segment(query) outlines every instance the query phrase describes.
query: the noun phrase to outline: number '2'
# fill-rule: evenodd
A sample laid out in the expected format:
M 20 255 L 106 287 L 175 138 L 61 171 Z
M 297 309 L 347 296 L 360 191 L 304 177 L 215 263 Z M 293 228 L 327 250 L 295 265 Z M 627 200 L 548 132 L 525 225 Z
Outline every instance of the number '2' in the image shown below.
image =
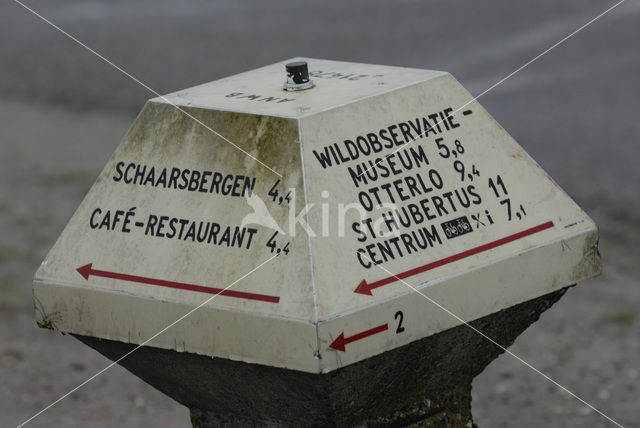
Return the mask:
M 394 320 L 395 319 L 399 320 L 398 325 L 396 331 L 396 335 L 405 331 L 405 329 L 402 325 L 403 321 L 403 312 L 401 311 L 397 311 L 394 316 Z

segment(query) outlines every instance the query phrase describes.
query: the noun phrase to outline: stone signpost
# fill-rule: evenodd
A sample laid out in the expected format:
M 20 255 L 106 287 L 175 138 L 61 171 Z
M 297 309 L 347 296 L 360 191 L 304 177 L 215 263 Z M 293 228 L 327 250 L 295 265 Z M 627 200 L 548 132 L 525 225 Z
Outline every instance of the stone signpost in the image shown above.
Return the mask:
M 149 100 L 35 275 L 33 288 L 38 325 L 71 334 L 190 408 L 194 426 L 273 425 L 312 426 L 392 425 L 471 426 L 470 387 L 473 378 L 573 284 L 600 273 L 597 226 L 451 75 L 445 72 L 309 59 L 308 73 L 301 59 L 286 61 Z

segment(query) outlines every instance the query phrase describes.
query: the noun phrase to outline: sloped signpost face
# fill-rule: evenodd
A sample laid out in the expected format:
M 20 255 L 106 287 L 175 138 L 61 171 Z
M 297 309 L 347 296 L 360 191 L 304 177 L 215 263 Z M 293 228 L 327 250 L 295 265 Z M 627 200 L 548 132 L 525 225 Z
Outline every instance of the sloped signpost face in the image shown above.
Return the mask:
M 328 372 L 551 292 L 600 273 L 596 225 L 448 73 L 310 59 L 310 73 L 316 87 L 295 93 L 282 91 L 284 62 L 168 95 L 148 102 L 37 272 L 33 283 L 37 317 L 39 324 L 65 332 L 316 373 Z M 171 324 L 168 330 L 145 342 Z

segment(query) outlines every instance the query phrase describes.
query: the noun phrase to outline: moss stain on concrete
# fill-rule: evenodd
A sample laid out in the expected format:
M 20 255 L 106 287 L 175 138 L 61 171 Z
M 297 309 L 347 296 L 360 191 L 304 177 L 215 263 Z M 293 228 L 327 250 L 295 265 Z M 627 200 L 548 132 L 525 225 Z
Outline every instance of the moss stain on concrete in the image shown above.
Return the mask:
M 580 262 L 574 267 L 571 277 L 575 283 L 584 279 L 598 275 L 602 272 L 602 263 L 600 254 L 598 248 L 599 237 L 597 231 L 594 231 L 586 236 L 582 252 L 583 256 Z

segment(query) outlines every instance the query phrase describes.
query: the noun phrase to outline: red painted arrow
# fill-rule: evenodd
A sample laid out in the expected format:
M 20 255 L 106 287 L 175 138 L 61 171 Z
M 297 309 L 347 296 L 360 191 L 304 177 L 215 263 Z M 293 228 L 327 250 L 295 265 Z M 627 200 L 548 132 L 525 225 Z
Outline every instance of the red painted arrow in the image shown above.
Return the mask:
M 553 221 L 549 221 L 539 225 L 508 236 L 453 255 L 421 266 L 409 270 L 374 282 L 368 283 L 363 279 L 354 291 L 356 293 L 368 295 L 372 296 L 371 290 L 375 289 L 411 276 L 466 258 L 471 256 L 506 244 L 522 238 L 550 228 L 554 226 Z
M 78 273 L 88 280 L 91 275 L 127 281 L 166 287 L 180 289 L 225 296 L 246 299 L 275 303 L 279 303 L 279 297 L 275 296 L 223 289 L 178 282 L 169 281 L 132 275 L 107 271 L 92 269 L 92 262 L 77 269 Z
M 345 352 L 345 345 L 378 333 L 384 331 L 388 329 L 388 324 L 384 324 L 379 326 L 354 335 L 347 338 L 344 337 L 344 331 L 333 341 L 329 347 L 340 351 Z

